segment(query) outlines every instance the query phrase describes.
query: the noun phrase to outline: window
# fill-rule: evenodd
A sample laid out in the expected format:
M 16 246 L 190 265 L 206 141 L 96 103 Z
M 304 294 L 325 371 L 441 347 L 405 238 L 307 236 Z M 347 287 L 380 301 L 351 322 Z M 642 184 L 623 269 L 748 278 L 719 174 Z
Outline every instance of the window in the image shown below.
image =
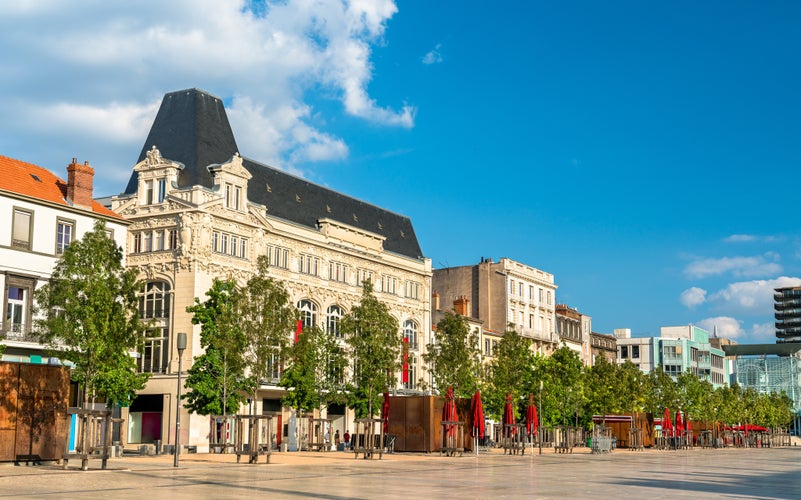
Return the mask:
M 358 269 L 357 274 L 357 286 L 363 286 L 363 283 L 366 281 L 370 282 L 371 284 L 374 283 L 374 276 L 373 271 L 368 270 L 364 269 Z
M 164 231 L 158 230 L 154 232 L 154 251 L 162 251 L 165 249 L 164 244 L 165 244 L 164 235 Z
M 547 291 L 547 304 L 550 305 L 552 304 L 552 295 L 551 291 Z
M 410 281 L 406 281 L 405 297 L 417 300 L 419 299 L 420 284 L 416 282 Z
M 156 328 L 149 328 L 146 332 L 141 354 L 138 361 L 139 365 L 139 371 L 147 373 L 162 373 L 166 372 L 168 350 L 166 348 L 167 336 L 167 329 L 162 327 Z
M 229 184 L 225 184 L 224 189 L 224 194 L 225 204 L 226 208 L 232 208 L 232 186 Z
M 166 179 L 161 179 L 157 180 L 157 201 L 158 203 L 162 203 L 164 201 L 166 189 Z
M 637 345 L 633 346 L 632 347 L 632 358 L 634 358 L 636 359 L 640 357 L 640 350 L 639 346 L 635 346 Z
M 543 303 L 543 289 L 541 288 L 539 288 L 538 299 L 539 303 Z
M 417 325 L 413 320 L 408 320 L 404 322 L 403 330 L 404 334 L 404 338 L 408 343 L 409 349 L 417 350 Z
M 9 338 L 18 338 L 26 332 L 27 318 L 29 307 L 27 303 L 29 294 L 29 289 L 17 286 L 8 286 L 7 303 L 5 323 L 5 330 L 10 332 Z
M 134 233 L 134 238 L 133 253 L 140 253 L 142 250 L 142 234 L 140 233 Z
M 304 299 L 304 300 L 299 301 L 297 306 L 301 314 L 301 319 L 303 328 L 312 327 L 316 325 L 317 321 L 317 306 L 309 300 Z
M 32 229 L 33 213 L 25 210 L 18 209 L 14 209 L 13 214 L 11 247 L 19 249 L 30 250 L 31 246 Z
M 339 326 L 343 313 L 342 308 L 336 305 L 333 305 L 328 307 L 327 314 L 327 319 L 326 324 L 327 332 L 337 338 L 342 338 L 343 336 Z
M 142 251 L 145 252 L 151 252 L 152 250 L 152 232 L 148 231 L 147 231 L 143 233 L 143 246 Z
M 213 231 L 212 236 L 212 252 L 229 255 L 235 257 L 246 258 L 247 254 L 247 238 L 241 237 L 236 235 L 225 233 L 218 231 Z
M 286 269 L 288 268 L 288 257 L 289 249 L 277 246 L 267 245 L 267 253 L 269 260 L 270 265 L 281 268 Z
M 238 186 L 236 186 L 234 190 L 234 209 L 239 210 L 241 209 L 241 198 L 242 188 Z
M 345 283 L 347 282 L 347 274 L 348 266 L 344 264 L 336 262 L 329 262 L 329 280 Z
M 519 282 L 518 285 L 518 294 L 521 298 L 524 297 L 524 284 L 523 282 Z
M 317 276 L 318 274 L 318 269 L 319 259 L 314 256 L 306 254 L 301 254 L 300 259 L 299 272 L 306 274 Z
M 513 295 L 515 290 L 514 287 L 514 281 L 510 279 L 509 284 L 509 291 L 510 295 Z
M 219 253 L 224 253 L 222 254 L 228 253 L 228 241 L 229 235 L 225 233 L 221 233 L 220 236 L 220 240 Z
M 396 290 L 397 286 L 397 278 L 385 274 L 382 278 L 382 290 L 384 293 L 395 294 L 398 292 Z
M 409 353 L 408 357 L 406 361 L 408 364 L 408 382 L 403 383 L 403 387 L 406 389 L 410 389 L 412 390 L 417 388 L 417 356 L 413 353 Z
M 145 205 L 149 205 L 153 204 L 154 196 L 154 191 L 153 182 L 152 180 L 150 181 L 146 181 L 145 185 L 146 189 L 145 194 Z
M 492 354 L 491 351 L 491 343 L 489 339 L 485 339 L 484 342 L 484 355 L 489 356 Z
M 151 282 L 145 284 L 140 297 L 140 315 L 142 319 L 148 319 L 169 318 L 170 312 L 170 287 L 168 283 L 162 282 Z
M 66 248 L 72 241 L 74 234 L 74 222 L 60 219 L 57 219 L 56 251 L 58 255 L 62 254 Z
M 529 293 L 528 296 L 529 300 L 533 300 L 534 298 L 534 287 L 530 285 L 529 285 L 528 289 Z
M 169 232 L 169 248 L 172 249 L 176 249 L 178 246 L 178 230 L 176 229 L 170 229 Z
M 628 346 L 621 346 L 621 359 L 625 359 L 628 358 Z
M 240 246 L 239 257 L 242 258 L 247 258 L 247 239 L 245 238 L 241 238 L 240 241 Z

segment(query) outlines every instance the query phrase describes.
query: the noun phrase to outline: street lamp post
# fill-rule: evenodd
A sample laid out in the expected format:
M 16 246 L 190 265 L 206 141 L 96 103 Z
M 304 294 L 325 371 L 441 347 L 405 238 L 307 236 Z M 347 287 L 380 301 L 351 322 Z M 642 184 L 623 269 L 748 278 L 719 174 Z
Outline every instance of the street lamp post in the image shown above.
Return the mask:
M 181 382 L 182 362 L 182 355 L 185 349 L 186 349 L 187 341 L 186 333 L 181 332 L 177 334 L 177 340 L 176 345 L 178 353 L 178 369 L 177 386 L 176 409 L 175 436 L 174 467 L 179 467 L 180 442 L 180 403 L 182 388 Z

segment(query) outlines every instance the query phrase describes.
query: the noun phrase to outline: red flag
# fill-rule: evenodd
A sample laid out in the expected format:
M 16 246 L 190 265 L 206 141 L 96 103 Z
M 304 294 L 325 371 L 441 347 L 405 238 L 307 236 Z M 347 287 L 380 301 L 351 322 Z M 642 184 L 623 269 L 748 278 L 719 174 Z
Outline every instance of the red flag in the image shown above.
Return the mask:
M 294 341 L 296 343 L 298 342 L 300 334 L 302 333 L 303 324 L 302 320 L 297 320 Z
M 408 345 L 409 339 L 405 337 L 403 339 L 403 354 L 402 377 L 402 383 L 408 383 L 409 381 Z

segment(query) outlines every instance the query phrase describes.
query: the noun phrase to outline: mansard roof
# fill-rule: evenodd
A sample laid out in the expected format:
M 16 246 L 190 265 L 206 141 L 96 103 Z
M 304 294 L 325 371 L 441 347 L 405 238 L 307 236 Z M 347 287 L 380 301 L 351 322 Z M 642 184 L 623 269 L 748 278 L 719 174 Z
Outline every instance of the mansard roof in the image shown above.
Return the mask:
M 268 214 L 314 229 L 320 219 L 332 219 L 385 237 L 384 250 L 415 258 L 421 257 L 422 253 L 411 222 L 409 218 L 321 186 L 243 156 L 243 165 L 252 175 L 248 185 L 248 197 L 250 201 L 266 206 Z M 198 89 L 190 89 L 166 94 L 143 148 L 138 161 L 145 160 L 147 151 L 156 146 L 164 158 L 183 163 L 185 167 L 178 176 L 179 188 L 199 185 L 211 188 L 213 184 L 212 176 L 208 169 L 209 165 L 227 162 L 239 151 L 224 108 L 222 100 Z M 137 173 L 133 172 L 125 192 L 130 195 L 137 190 Z
M 69 207 L 73 206 L 67 201 L 67 182 L 58 177 L 48 170 L 40 166 L 0 155 L 0 191 L 4 191 L 17 194 L 34 200 Z M 93 200 L 92 205 L 92 212 L 98 215 L 120 219 L 119 215 Z

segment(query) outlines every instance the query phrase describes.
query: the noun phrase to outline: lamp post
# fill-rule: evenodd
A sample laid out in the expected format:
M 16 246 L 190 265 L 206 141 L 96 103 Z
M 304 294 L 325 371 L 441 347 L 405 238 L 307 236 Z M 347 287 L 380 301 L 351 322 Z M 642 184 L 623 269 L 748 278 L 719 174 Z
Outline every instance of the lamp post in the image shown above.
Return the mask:
M 178 369 L 177 386 L 176 409 L 175 436 L 174 467 L 179 467 L 180 442 L 180 403 L 182 388 L 181 382 L 182 362 L 182 355 L 185 349 L 186 349 L 187 341 L 186 333 L 181 332 L 177 334 L 177 340 L 176 345 L 178 352 Z
M 539 422 L 538 429 L 539 437 L 538 435 L 539 449 L 539 455 L 543 454 L 542 453 L 542 438 L 543 438 L 542 419 L 543 410 L 542 403 L 542 398 L 543 382 L 544 381 L 540 380 L 539 387 L 539 407 L 538 418 Z

